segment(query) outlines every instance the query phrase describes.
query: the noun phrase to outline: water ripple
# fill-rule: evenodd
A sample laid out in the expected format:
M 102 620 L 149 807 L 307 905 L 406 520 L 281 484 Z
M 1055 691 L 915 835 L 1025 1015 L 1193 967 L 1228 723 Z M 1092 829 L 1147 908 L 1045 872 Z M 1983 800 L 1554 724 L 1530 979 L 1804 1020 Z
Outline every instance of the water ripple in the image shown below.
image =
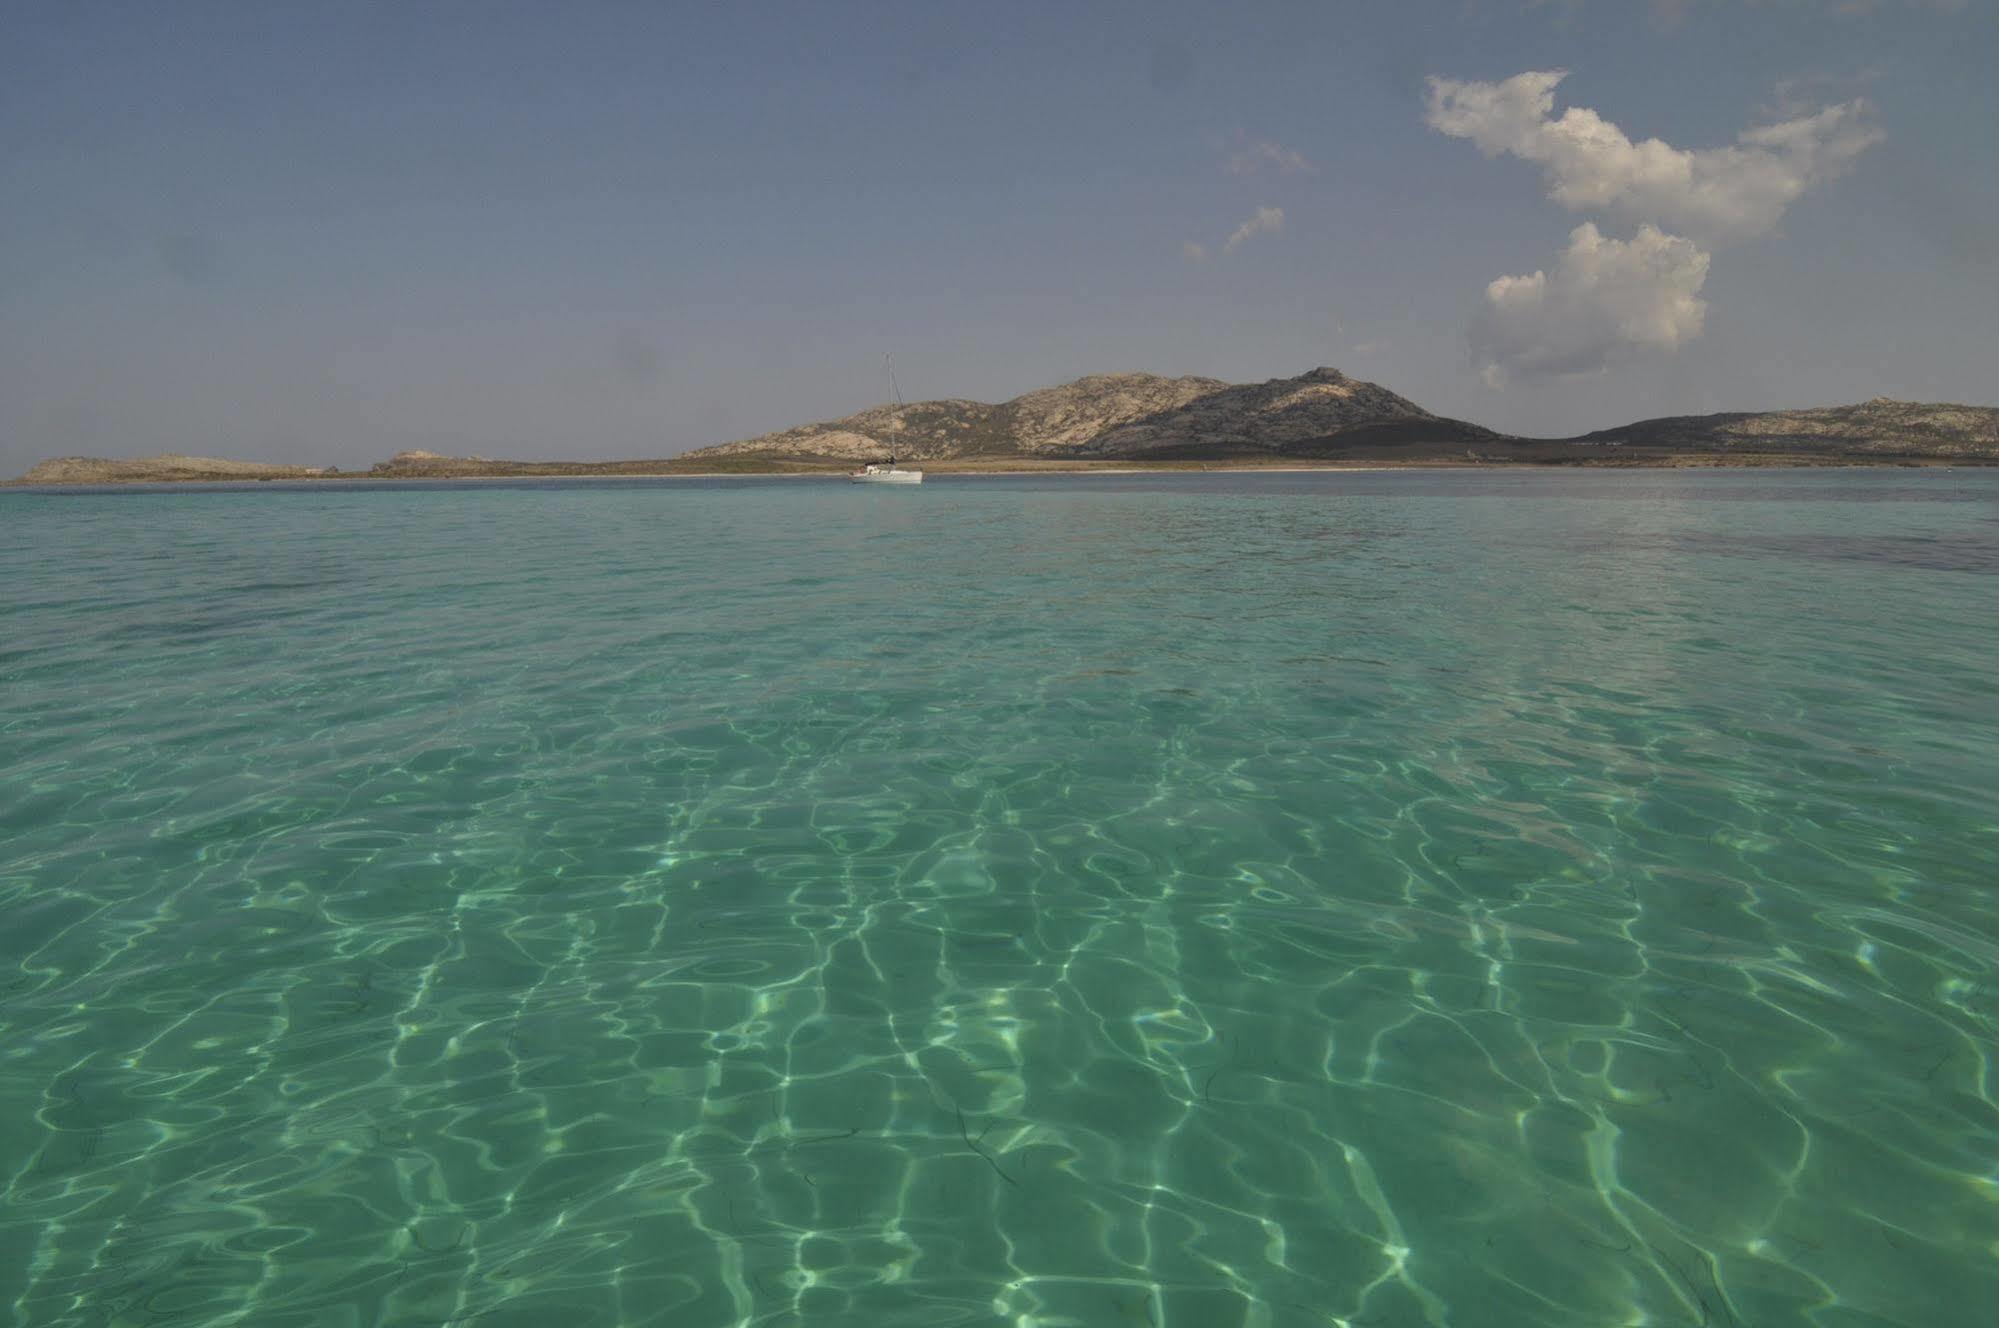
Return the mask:
M 1289 1328 L 1293 1325 L 1973 1325 L 1999 1297 L 1999 921 L 1992 910 L 1999 741 L 1997 478 L 1978 474 L 1637 474 L 954 479 L 891 495 L 810 482 L 261 487 L 249 492 L 0 493 L 0 787 L 0 1318 L 24 1325 L 920 1325 Z

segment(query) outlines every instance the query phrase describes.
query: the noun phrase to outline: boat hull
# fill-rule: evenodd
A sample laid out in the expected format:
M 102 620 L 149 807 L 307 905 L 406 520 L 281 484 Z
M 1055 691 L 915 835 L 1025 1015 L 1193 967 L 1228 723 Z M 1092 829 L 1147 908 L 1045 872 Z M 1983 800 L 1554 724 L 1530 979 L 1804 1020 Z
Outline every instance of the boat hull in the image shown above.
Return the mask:
M 868 470 L 849 475 L 850 482 L 861 484 L 921 484 L 924 472 L 907 470 L 881 470 L 872 467 Z

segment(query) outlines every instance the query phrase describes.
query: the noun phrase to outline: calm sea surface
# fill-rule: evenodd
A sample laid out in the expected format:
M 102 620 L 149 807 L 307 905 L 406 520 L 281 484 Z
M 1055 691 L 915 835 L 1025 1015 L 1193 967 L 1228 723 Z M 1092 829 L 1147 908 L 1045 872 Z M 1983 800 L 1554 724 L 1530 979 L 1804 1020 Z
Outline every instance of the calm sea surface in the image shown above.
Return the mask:
M 0 493 L 0 1324 L 570 1328 L 1303 1328 L 1989 1325 L 1999 1285 L 1999 473 L 1659 473 L 940 479 L 910 491 L 801 480 Z

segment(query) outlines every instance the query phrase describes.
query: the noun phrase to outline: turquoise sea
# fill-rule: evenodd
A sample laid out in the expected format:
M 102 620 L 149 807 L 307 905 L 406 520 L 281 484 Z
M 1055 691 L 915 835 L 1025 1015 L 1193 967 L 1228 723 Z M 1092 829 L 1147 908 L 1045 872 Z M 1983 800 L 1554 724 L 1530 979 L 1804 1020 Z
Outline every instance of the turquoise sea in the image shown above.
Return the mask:
M 904 491 L 801 479 L 0 493 L 0 1324 L 46 1326 L 869 1328 L 1469 1328 L 1486 1325 L 1928 1328 L 1992 1323 L 1999 1280 L 1999 472 L 1806 471 L 944 478 Z

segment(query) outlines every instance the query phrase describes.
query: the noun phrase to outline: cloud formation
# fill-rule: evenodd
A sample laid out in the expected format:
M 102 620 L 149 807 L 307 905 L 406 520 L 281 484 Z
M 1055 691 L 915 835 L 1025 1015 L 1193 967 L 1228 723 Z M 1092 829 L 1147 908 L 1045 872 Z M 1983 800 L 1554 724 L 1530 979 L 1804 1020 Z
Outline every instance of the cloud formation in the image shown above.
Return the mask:
M 1223 254 L 1233 254 L 1239 247 L 1258 234 L 1279 231 L 1283 228 L 1285 217 L 1283 208 L 1265 206 L 1258 208 L 1252 216 L 1239 225 L 1223 244 L 1222 250 Z
M 1590 374 L 1646 352 L 1670 352 L 1701 334 L 1707 306 L 1701 295 L 1711 262 L 1708 247 L 1769 234 L 1804 191 L 1843 172 L 1881 137 L 1866 99 L 1857 98 L 1811 110 L 1789 105 L 1784 118 L 1741 132 L 1730 146 L 1690 151 L 1654 138 L 1636 141 L 1590 108 L 1572 106 L 1555 116 L 1554 93 L 1567 71 L 1529 71 L 1497 83 L 1429 78 L 1426 122 L 1441 133 L 1470 141 L 1489 158 L 1507 154 L 1540 165 L 1550 198 L 1567 209 L 1617 214 L 1641 223 L 1630 241 L 1606 237 L 1593 222 L 1577 226 L 1553 270 L 1500 278 L 1490 284 L 1469 336 L 1486 381 L 1496 387 L 1512 376 Z M 1787 103 L 1796 89 L 1779 88 Z
M 1185 241 L 1182 245 L 1182 255 L 1188 262 L 1203 262 L 1208 257 L 1208 251 L 1204 245 L 1191 241 Z
M 1265 167 L 1272 167 L 1281 174 L 1315 174 L 1318 168 L 1298 151 L 1267 140 L 1258 140 L 1230 154 L 1226 161 L 1226 170 L 1233 175 L 1245 176 L 1253 174 Z
M 1708 272 L 1710 256 L 1691 241 L 1645 224 L 1629 242 L 1603 236 L 1592 222 L 1577 226 L 1553 271 L 1498 278 L 1486 288 L 1485 301 L 1471 329 L 1471 343 L 1489 385 L 1500 386 L 1509 376 L 1584 375 L 1645 352 L 1674 350 L 1701 334 L 1708 305 L 1699 297 Z
M 1749 238 L 1773 230 L 1787 208 L 1806 190 L 1845 171 L 1859 155 L 1883 137 L 1872 124 L 1870 103 L 1859 98 L 1742 132 L 1732 146 L 1696 150 L 1680 149 L 1654 137 L 1637 142 L 1592 109 L 1572 106 L 1554 116 L 1554 93 L 1567 71 L 1529 71 L 1497 83 L 1429 78 L 1426 121 L 1440 132 L 1472 142 L 1487 156 L 1511 155 L 1541 165 L 1551 199 L 1574 211 L 1602 210 L 1666 226 L 1710 244 Z

